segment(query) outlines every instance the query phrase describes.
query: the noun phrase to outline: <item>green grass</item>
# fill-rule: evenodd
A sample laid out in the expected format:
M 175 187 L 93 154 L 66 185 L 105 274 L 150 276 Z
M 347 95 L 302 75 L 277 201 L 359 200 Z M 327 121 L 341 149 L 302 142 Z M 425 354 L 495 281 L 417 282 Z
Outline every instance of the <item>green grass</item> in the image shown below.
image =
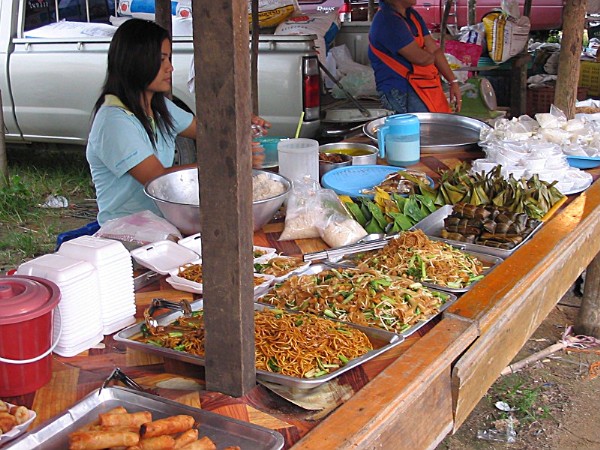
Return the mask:
M 82 226 L 94 218 L 78 219 L 71 217 L 72 208 L 41 208 L 49 195 L 62 196 L 69 200 L 70 205 L 95 197 L 83 147 L 69 147 L 39 146 L 34 147 L 22 146 L 11 146 L 7 149 L 8 171 L 8 184 L 0 188 L 0 272 L 16 267 L 23 261 L 54 251 L 57 235 L 64 231 Z
M 497 382 L 491 389 L 489 393 L 489 399 L 494 403 L 498 401 L 504 401 L 513 409 L 512 414 L 523 424 L 531 423 L 550 416 L 547 406 L 542 404 L 542 387 L 538 385 L 533 386 L 530 379 L 519 374 L 508 375 Z M 508 418 L 508 413 L 502 412 L 500 418 Z

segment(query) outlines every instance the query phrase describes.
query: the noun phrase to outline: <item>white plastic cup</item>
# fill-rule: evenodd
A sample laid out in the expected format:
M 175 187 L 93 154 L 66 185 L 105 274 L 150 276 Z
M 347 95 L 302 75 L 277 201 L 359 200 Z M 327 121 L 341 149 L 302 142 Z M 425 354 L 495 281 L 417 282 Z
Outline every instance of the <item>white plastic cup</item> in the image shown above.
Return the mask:
M 281 140 L 277 147 L 278 151 L 279 173 L 293 181 L 300 180 L 307 176 L 318 182 L 319 178 L 319 165 L 318 161 L 319 145 L 318 141 L 312 139 L 302 138 L 291 138 L 293 139 Z

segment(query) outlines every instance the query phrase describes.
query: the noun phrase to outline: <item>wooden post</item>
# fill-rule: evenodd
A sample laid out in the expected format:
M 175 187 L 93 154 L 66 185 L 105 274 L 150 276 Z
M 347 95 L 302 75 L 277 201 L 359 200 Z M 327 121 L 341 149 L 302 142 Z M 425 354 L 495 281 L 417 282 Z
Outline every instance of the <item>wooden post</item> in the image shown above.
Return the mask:
M 368 8 L 367 13 L 368 11 L 367 19 L 368 21 L 372 21 L 375 13 L 376 11 L 375 4 L 374 0 L 369 0 L 368 4 Z
M 448 25 L 448 20 L 450 11 L 454 4 L 454 0 L 446 0 L 445 2 L 440 28 L 440 47 L 443 51 L 445 47 L 445 39 L 447 30 L 446 29 Z
M 155 22 L 160 25 L 168 31 L 170 36 L 172 36 L 172 22 L 171 5 L 171 1 L 167 0 L 155 0 Z
M 1 92 L 0 90 L 0 188 L 8 186 L 8 180 L 9 180 L 7 155 L 6 151 L 5 138 L 5 127 L 3 113 L 3 106 Z
M 591 262 L 587 268 L 582 302 L 574 329 L 575 335 L 585 335 L 600 338 L 600 253 Z
M 258 70 L 257 70 L 259 47 L 259 32 L 258 8 L 259 10 L 258 0 L 251 0 L 251 14 L 252 20 L 251 29 L 252 31 L 251 36 L 251 86 L 252 110 L 254 114 L 259 115 L 258 98 Z
M 582 50 L 583 33 L 587 6 L 587 0 L 567 0 L 563 12 L 563 33 L 559 55 L 557 78 L 555 91 L 554 104 L 564 112 L 568 119 L 572 119 L 575 114 L 575 106 L 579 76 L 580 55 Z
M 206 329 L 206 386 L 208 390 L 219 391 L 232 396 L 242 396 L 255 385 L 252 254 L 253 223 L 252 208 L 252 182 L 250 140 L 250 93 L 248 5 L 246 0 L 193 0 L 193 24 L 196 104 L 198 120 L 197 157 L 199 169 L 204 288 L 204 305 Z

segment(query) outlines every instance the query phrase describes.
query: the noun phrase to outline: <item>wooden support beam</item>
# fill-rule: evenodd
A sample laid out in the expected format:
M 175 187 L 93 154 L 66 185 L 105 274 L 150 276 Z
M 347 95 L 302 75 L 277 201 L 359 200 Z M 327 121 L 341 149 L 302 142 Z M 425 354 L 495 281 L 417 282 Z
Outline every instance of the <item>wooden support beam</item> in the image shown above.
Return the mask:
M 563 12 L 563 32 L 559 54 L 557 78 L 555 93 L 554 104 L 566 114 L 567 118 L 572 119 L 575 115 L 575 105 L 577 98 L 577 87 L 578 89 L 580 59 L 587 6 L 587 0 L 567 0 Z
M 235 396 L 242 396 L 255 385 L 252 255 L 253 220 L 252 211 L 252 181 L 250 139 L 250 113 L 249 30 L 246 0 L 214 0 L 209 2 L 193 0 L 193 24 L 196 104 L 198 120 L 197 159 L 199 168 L 204 287 L 203 292 L 206 329 L 206 377 L 207 389 Z
M 453 396 L 455 404 L 454 430 L 457 430 L 502 371 L 510 362 L 564 294 L 600 250 L 600 242 L 596 237 L 600 232 L 600 212 L 596 208 L 600 203 L 600 184 L 596 183 L 542 227 L 530 241 L 486 277 L 486 283 L 478 284 L 447 311 L 474 319 L 479 326 L 480 336 L 453 367 Z M 476 313 L 473 308 L 476 302 L 479 306 Z M 512 283 L 510 279 L 518 279 L 519 283 Z
M 155 19 L 156 23 L 160 25 L 168 31 L 170 36 L 172 36 L 172 25 L 171 0 L 155 0 Z

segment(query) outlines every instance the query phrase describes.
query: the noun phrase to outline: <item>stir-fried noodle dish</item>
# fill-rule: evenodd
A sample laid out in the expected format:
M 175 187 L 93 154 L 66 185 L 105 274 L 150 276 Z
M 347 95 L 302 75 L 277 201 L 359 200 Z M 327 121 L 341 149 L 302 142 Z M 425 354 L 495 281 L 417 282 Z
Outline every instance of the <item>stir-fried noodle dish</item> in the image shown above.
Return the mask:
M 420 230 L 402 233 L 396 238 L 390 240 L 386 246 L 377 251 L 357 256 L 358 267 L 375 268 L 391 276 L 404 276 L 420 281 L 450 288 L 464 288 L 481 279 L 486 268 L 480 260 L 444 242 L 431 240 Z
M 312 378 L 322 376 L 335 370 L 373 349 L 373 345 L 365 333 L 349 325 L 318 317 L 310 314 L 292 313 L 268 309 L 255 312 L 255 360 L 257 369 L 294 377 Z M 205 352 L 204 341 L 205 337 L 203 311 L 195 311 L 191 317 L 181 317 L 168 325 L 152 329 L 143 324 L 142 334 L 134 339 L 148 344 L 185 352 L 204 357 Z
M 178 272 L 178 276 L 187 280 L 198 283 L 203 284 L 203 273 L 201 264 L 189 263 L 179 267 Z
M 359 269 L 327 269 L 316 274 L 292 276 L 260 298 L 260 302 L 282 308 L 311 313 L 361 325 L 378 327 L 392 332 L 401 333 L 417 323 L 428 319 L 437 314 L 448 298 L 447 294 L 427 289 L 420 283 L 405 277 L 388 276 L 379 271 L 367 268 Z

